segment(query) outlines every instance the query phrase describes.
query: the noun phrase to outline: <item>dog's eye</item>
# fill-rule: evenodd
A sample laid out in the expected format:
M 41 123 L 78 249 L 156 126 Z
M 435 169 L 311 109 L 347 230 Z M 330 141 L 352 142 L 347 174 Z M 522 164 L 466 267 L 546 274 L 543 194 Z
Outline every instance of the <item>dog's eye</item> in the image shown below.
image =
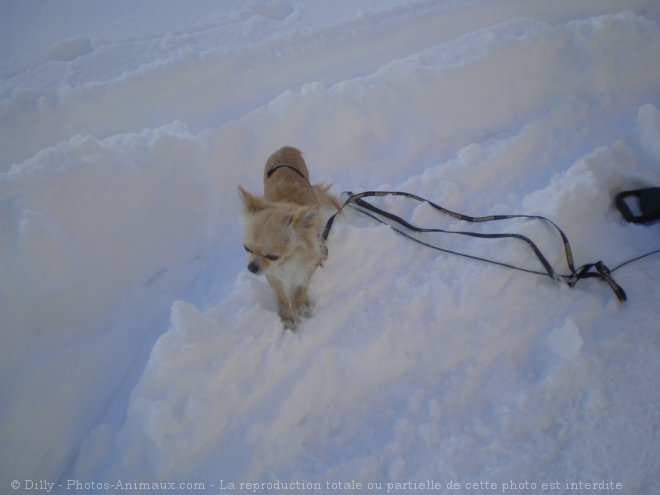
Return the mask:
M 273 255 L 265 255 L 266 258 L 271 261 L 277 261 L 279 258 L 279 256 Z
M 251 253 L 253 252 L 245 245 L 243 246 L 246 252 Z

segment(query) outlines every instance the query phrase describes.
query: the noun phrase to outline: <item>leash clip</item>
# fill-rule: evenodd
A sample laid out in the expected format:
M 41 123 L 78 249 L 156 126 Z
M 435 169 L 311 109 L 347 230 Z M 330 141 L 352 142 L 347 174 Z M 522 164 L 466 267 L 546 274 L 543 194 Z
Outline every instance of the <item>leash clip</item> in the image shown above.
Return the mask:
M 595 263 L 586 264 L 568 278 L 567 283 L 570 287 L 574 287 L 579 280 L 586 278 L 591 278 L 596 277 L 606 282 L 614 292 L 620 302 L 624 302 L 628 299 L 625 291 L 612 277 L 610 269 L 600 260 Z M 590 271 L 594 267 L 597 273 Z
M 596 269 L 602 278 L 612 289 L 620 302 L 624 302 L 628 299 L 626 293 L 622 287 L 615 282 L 611 274 L 610 270 L 602 261 L 598 261 L 595 265 Z

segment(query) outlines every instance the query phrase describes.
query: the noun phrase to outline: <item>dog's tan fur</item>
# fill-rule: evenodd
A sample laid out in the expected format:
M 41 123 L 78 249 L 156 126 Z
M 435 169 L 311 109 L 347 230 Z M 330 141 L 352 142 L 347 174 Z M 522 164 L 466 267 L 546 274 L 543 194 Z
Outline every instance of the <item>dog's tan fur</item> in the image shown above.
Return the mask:
M 295 329 L 300 317 L 311 315 L 311 303 L 308 293 L 308 286 L 315 270 L 327 258 L 327 251 L 321 239 L 322 219 L 320 210 L 321 206 L 339 207 L 337 200 L 328 192 L 329 186 L 319 184 L 311 185 L 309 181 L 309 172 L 301 152 L 294 147 L 283 147 L 271 155 L 266 162 L 264 172 L 264 197 L 259 197 L 251 194 L 239 186 L 239 192 L 244 203 L 245 221 L 244 245 L 251 257 L 247 269 L 256 274 L 264 273 L 277 300 L 279 316 L 286 328 Z M 287 165 L 276 169 L 269 177 L 269 171 L 281 165 Z

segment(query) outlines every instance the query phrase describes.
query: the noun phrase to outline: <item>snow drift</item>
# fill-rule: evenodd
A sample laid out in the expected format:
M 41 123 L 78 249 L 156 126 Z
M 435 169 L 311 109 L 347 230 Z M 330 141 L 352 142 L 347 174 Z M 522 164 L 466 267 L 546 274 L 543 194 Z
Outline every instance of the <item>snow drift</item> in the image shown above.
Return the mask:
M 617 191 L 660 183 L 659 14 L 650 2 L 525 3 L 509 2 L 366 3 L 360 14 L 349 4 L 228 3 L 222 12 L 202 3 L 180 20 L 190 28 L 173 33 L 172 19 L 161 12 L 162 31 L 148 35 L 128 26 L 117 42 L 66 28 L 45 37 L 45 62 L 25 48 L 24 60 L 5 59 L 1 94 L 0 257 L 2 331 L 0 432 L 3 440 L 0 482 L 7 487 L 11 480 L 49 479 L 63 493 L 69 480 L 112 482 L 119 480 L 203 482 L 208 490 L 229 482 L 276 481 L 399 483 L 434 478 L 448 494 L 447 482 L 492 481 L 562 482 L 558 493 L 571 493 L 565 482 L 614 480 L 629 493 L 653 493 L 657 488 L 658 360 L 659 277 L 657 256 L 624 267 L 615 274 L 630 300 L 621 306 L 604 283 L 586 280 L 572 290 L 552 281 L 420 248 L 387 229 L 347 211 L 330 235 L 328 263 L 314 277 L 315 314 L 295 333 L 283 332 L 267 284 L 243 270 L 238 184 L 259 191 L 263 161 L 275 148 L 288 143 L 304 150 L 314 181 L 334 181 L 334 191 L 390 188 L 410 191 L 467 214 L 523 213 L 549 216 L 568 233 L 578 265 L 601 259 L 611 265 L 660 246 L 657 226 L 626 225 L 611 203 Z M 536 268 L 534 257 L 513 243 L 437 236 L 427 238 L 445 247 Z M 421 225 L 466 228 L 421 205 L 387 198 L 386 206 Z M 561 244 L 538 222 L 515 222 L 506 228 L 536 238 L 555 266 L 562 266 Z

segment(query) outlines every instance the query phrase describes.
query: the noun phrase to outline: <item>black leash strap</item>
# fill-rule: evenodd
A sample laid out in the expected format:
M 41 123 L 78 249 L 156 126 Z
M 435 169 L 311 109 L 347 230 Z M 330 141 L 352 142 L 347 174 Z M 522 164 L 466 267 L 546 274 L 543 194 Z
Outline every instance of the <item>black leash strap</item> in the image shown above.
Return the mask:
M 390 227 L 397 232 L 414 241 L 425 246 L 441 251 L 502 266 L 524 272 L 547 276 L 555 280 L 564 280 L 570 287 L 574 287 L 579 280 L 590 278 L 599 278 L 607 283 L 621 302 L 626 301 L 627 297 L 623 288 L 617 284 L 612 276 L 612 272 L 631 262 L 649 255 L 660 252 L 659 249 L 623 263 L 611 270 L 602 261 L 586 264 L 579 268 L 575 268 L 571 247 L 567 236 L 554 222 L 545 217 L 537 215 L 497 215 L 474 217 L 451 211 L 424 198 L 410 193 L 398 191 L 368 191 L 360 193 L 347 193 L 348 197 L 341 206 L 339 210 L 328 219 L 322 237 L 326 241 L 336 217 L 346 206 L 350 206 L 364 214 Z M 557 274 L 541 251 L 532 240 L 522 234 L 507 233 L 489 234 L 461 231 L 455 231 L 436 228 L 421 228 L 414 225 L 394 214 L 368 203 L 363 197 L 403 196 L 417 201 L 426 203 L 435 209 L 458 220 L 474 223 L 504 220 L 519 218 L 541 220 L 550 224 L 559 234 L 563 243 L 566 262 L 570 275 Z M 527 244 L 542 265 L 545 271 L 532 270 L 501 262 L 445 249 L 422 241 L 390 223 L 384 221 L 381 217 L 385 218 L 412 232 L 423 233 L 445 233 L 461 235 L 479 238 L 510 238 L 519 240 Z
M 648 188 L 622 192 L 617 195 L 615 199 L 615 204 L 617 208 L 628 222 L 641 224 L 650 222 L 660 219 L 660 187 L 652 187 Z M 631 197 L 635 197 L 638 201 L 638 206 L 640 211 L 639 215 L 634 215 L 626 200 Z
M 303 172 L 291 165 L 287 164 L 278 164 L 271 168 L 266 174 L 267 178 L 270 178 L 277 170 L 285 168 L 289 169 L 295 172 L 303 178 L 303 179 L 308 180 L 306 176 L 305 176 Z

